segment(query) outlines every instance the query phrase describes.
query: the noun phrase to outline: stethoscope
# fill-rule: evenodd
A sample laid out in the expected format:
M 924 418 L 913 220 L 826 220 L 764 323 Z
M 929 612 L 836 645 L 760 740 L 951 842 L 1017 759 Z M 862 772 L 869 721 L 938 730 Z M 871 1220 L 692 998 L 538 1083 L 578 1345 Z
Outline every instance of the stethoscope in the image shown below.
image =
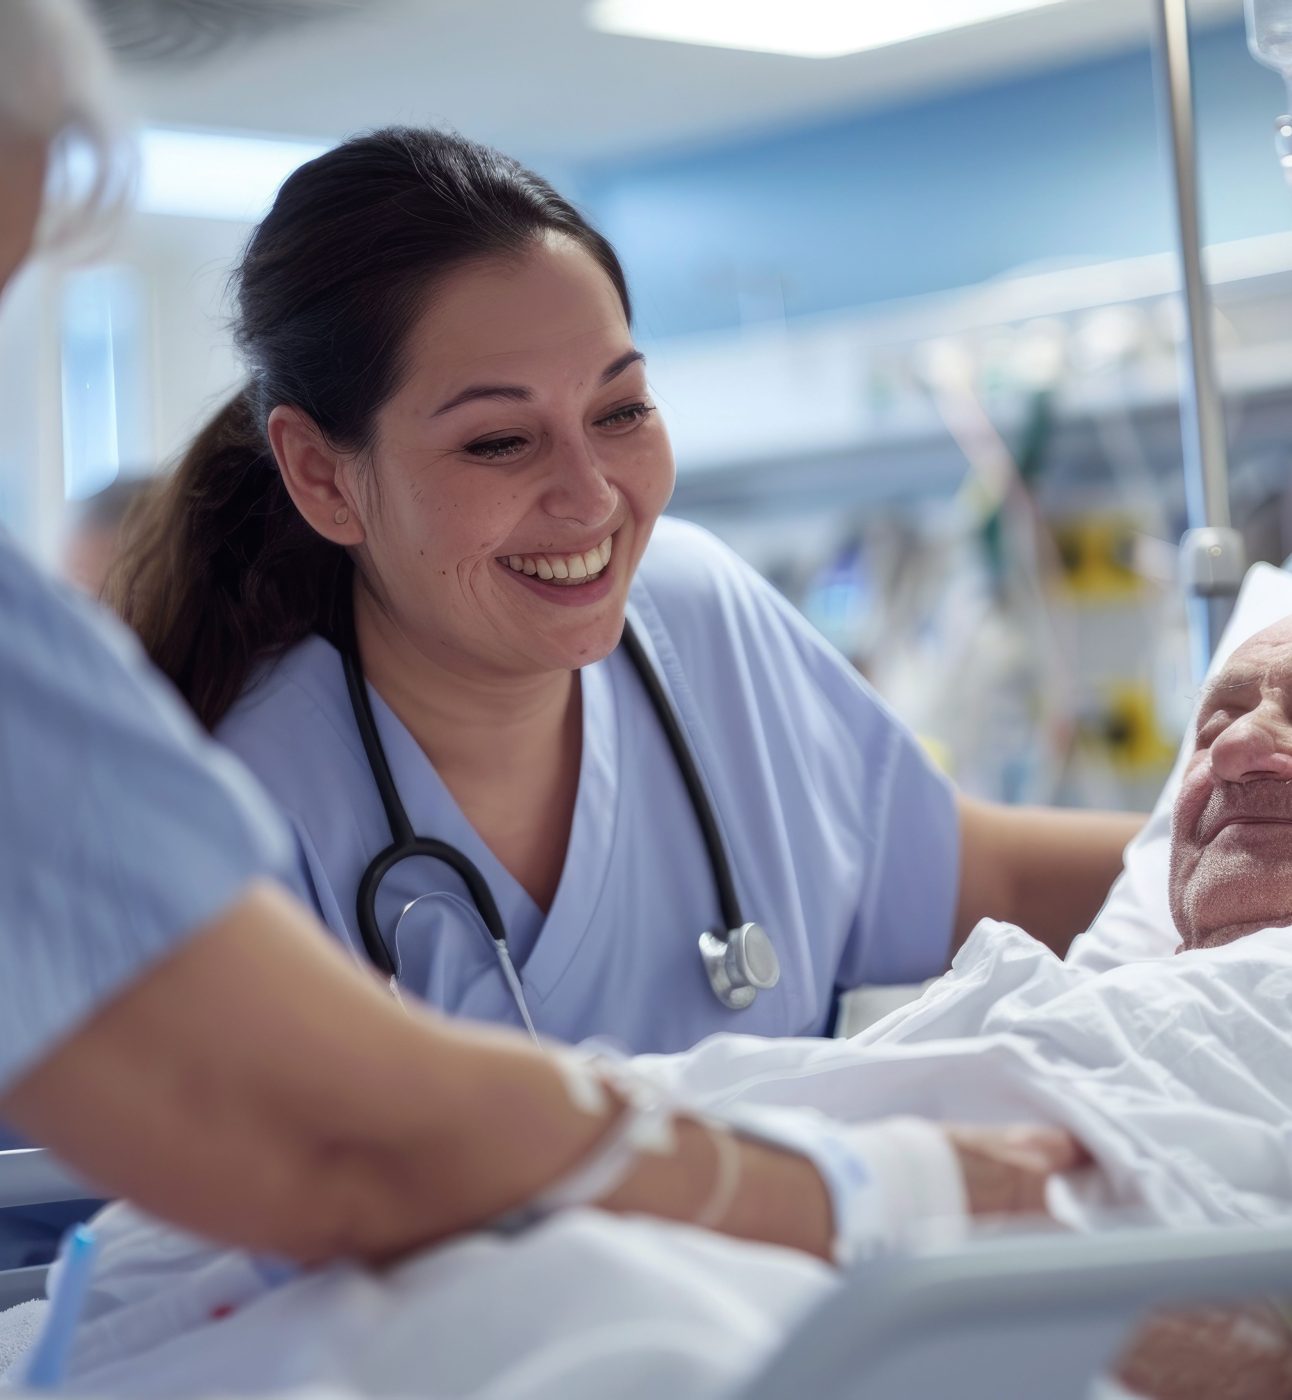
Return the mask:
M 363 944 L 369 959 L 397 991 L 398 961 L 380 930 L 375 908 L 381 882 L 399 862 L 414 857 L 428 857 L 446 864 L 461 877 L 491 940 L 504 979 L 529 1034 L 538 1039 L 508 947 L 505 927 L 489 885 L 476 865 L 449 843 L 416 834 L 401 802 L 376 725 L 351 626 L 341 653 L 350 702 L 369 766 L 382 801 L 393 841 L 367 864 L 357 888 L 356 913 Z M 631 624 L 626 621 L 622 640 L 668 740 L 702 833 L 719 899 L 725 931 L 707 930 L 698 937 L 700 956 L 714 994 L 723 1005 L 735 1011 L 751 1006 L 759 990 L 771 989 L 779 982 L 780 968 L 775 948 L 762 926 L 743 919 L 723 841 L 693 757 L 668 698 Z M 416 899 L 405 906 L 400 918 L 412 907 Z

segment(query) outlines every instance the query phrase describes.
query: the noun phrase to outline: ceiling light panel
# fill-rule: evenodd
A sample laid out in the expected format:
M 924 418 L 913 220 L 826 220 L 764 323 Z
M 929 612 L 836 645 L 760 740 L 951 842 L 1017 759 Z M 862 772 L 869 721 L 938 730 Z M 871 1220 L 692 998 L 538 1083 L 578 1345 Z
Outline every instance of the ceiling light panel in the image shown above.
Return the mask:
M 617 35 L 815 58 L 829 58 L 887 47 L 923 37 L 1068 2 L 1072 0 L 593 0 L 586 11 L 588 23 L 595 29 Z

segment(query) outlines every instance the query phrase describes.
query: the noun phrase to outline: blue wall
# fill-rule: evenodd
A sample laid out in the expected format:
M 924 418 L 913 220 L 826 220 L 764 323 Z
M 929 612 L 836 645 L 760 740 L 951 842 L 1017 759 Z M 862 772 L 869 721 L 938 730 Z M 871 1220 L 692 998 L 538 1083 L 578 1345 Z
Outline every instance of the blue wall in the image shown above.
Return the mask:
M 575 186 L 582 204 L 615 243 L 628 266 L 643 339 L 732 328 L 783 309 L 793 317 L 971 284 L 1032 262 L 1096 261 L 1158 252 L 1173 246 L 1170 194 L 1160 147 L 1151 59 L 1143 50 L 991 86 L 668 157 L 581 170 Z M 1248 57 L 1242 26 L 1226 26 L 1195 35 L 1194 58 L 1205 237 L 1213 243 L 1292 228 L 1292 194 L 1284 185 L 1273 154 L 1273 122 L 1285 103 L 1282 83 Z

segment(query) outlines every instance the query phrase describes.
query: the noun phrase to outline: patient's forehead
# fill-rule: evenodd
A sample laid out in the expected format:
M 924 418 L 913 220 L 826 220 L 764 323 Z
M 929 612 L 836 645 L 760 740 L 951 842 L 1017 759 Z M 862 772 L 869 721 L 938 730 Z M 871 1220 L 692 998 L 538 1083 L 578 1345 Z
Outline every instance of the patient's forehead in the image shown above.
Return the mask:
M 1203 692 L 1202 709 L 1222 703 L 1226 694 L 1271 683 L 1292 687 L 1292 616 L 1288 616 L 1260 631 L 1237 648 Z

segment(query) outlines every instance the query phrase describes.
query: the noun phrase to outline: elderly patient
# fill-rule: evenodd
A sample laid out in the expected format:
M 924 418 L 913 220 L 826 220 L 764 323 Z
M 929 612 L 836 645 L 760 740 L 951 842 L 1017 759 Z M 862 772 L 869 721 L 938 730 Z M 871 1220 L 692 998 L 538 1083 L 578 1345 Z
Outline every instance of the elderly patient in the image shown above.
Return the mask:
M 1183 940 L 1181 950 L 1220 946 L 1262 928 L 1292 925 L 1292 617 L 1268 627 L 1239 648 L 1204 693 L 1197 718 L 1196 744 L 1174 807 L 1170 880 L 1171 914 Z
M 638 1057 L 632 1068 L 668 1094 L 731 1117 L 793 1104 L 857 1123 L 904 1113 L 947 1122 L 1044 1122 L 1066 1128 L 1088 1147 L 1097 1166 L 1050 1182 L 1049 1211 L 1075 1230 L 1105 1229 L 1127 1219 L 1171 1225 L 1273 1221 L 1292 1211 L 1292 1015 L 1292 933 L 1292 620 L 1262 633 L 1237 652 L 1202 700 L 1195 750 L 1175 810 L 1170 896 L 1184 956 L 1144 960 L 1101 973 L 1064 963 L 1018 929 L 985 921 L 966 942 L 951 972 L 919 1001 L 850 1041 L 774 1041 L 719 1035 L 681 1056 Z M 802 1255 L 710 1236 L 683 1226 L 570 1213 L 511 1240 L 481 1235 L 433 1250 L 382 1276 L 339 1267 L 272 1287 L 261 1261 L 207 1247 L 117 1207 L 102 1220 L 106 1251 L 91 1319 L 81 1331 L 76 1380 L 87 1389 L 168 1397 L 318 1382 L 358 1392 L 559 1397 L 580 1394 L 719 1396 L 738 1384 L 830 1284 L 830 1271 Z M 1271 1314 L 1253 1313 L 1237 1328 L 1231 1314 L 1162 1319 L 1143 1336 L 1123 1369 L 1137 1390 L 1161 1396 L 1275 1396 L 1289 1392 L 1287 1335 Z

